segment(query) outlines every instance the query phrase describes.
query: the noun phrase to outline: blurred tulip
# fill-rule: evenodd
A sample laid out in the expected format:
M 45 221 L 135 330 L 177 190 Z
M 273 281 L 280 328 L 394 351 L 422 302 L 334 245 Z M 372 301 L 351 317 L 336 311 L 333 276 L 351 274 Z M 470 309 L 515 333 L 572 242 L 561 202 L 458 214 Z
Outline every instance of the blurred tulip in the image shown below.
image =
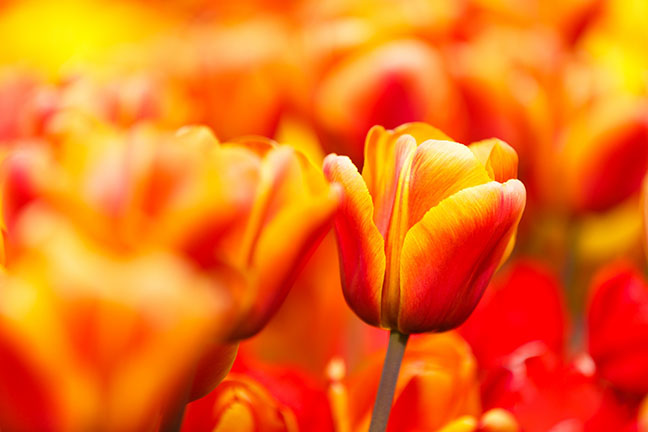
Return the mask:
M 212 349 L 200 363 L 191 399 L 200 397 L 217 385 L 227 372 L 235 354 L 235 341 L 254 335 L 269 321 L 287 294 L 292 282 L 314 248 L 329 228 L 337 202 L 337 195 L 328 186 L 321 172 L 294 150 L 265 140 L 256 140 L 220 145 L 207 128 L 187 128 L 172 136 L 149 130 L 135 130 L 126 138 L 100 127 L 81 125 L 81 129 L 62 139 L 61 148 L 56 150 L 45 147 L 25 148 L 14 153 L 7 161 L 3 204 L 9 239 L 8 261 L 18 245 L 12 242 L 14 224 L 25 210 L 36 205 L 48 207 L 65 215 L 108 248 L 118 253 L 160 247 L 176 251 L 219 286 L 227 287 L 235 302 L 226 341 L 213 339 L 207 342 Z M 83 146 L 82 140 L 92 140 L 92 146 Z M 223 342 L 230 344 L 229 348 L 217 346 Z
M 648 284 L 636 268 L 628 262 L 618 262 L 609 265 L 600 271 L 593 280 L 587 314 L 588 334 L 588 349 L 597 367 L 597 371 L 600 377 L 608 381 L 616 388 L 640 395 L 648 393 Z
M 413 123 L 388 131 L 378 126 L 373 128 L 367 137 L 364 167 L 362 177 L 348 157 L 329 155 L 324 162 L 324 171 L 329 181 L 341 183 L 345 196 L 335 223 L 341 258 L 341 273 L 345 298 L 357 315 L 371 325 L 397 330 L 403 334 L 448 330 L 461 324 L 475 308 L 491 276 L 512 246 L 512 240 L 525 204 L 525 188 L 516 178 L 517 156 L 509 146 L 498 140 L 479 142 L 468 147 L 450 140 L 438 130 L 421 123 Z
M 439 54 L 433 47 L 414 39 L 393 41 L 350 56 L 329 70 L 317 88 L 315 96 L 314 119 L 326 150 L 348 155 L 360 167 L 362 163 L 363 152 L 362 143 L 371 126 L 379 124 L 391 129 L 406 122 L 421 121 L 437 125 L 452 134 L 457 133 L 461 118 L 458 114 L 459 109 L 457 93 Z
M 230 371 L 238 353 L 238 343 L 225 343 L 212 341 L 205 344 L 204 352 L 196 366 L 192 384 L 188 398 L 189 402 L 204 397 L 221 383 Z
M 293 149 L 262 139 L 253 139 L 220 145 L 208 129 L 199 127 L 183 129 L 174 136 L 145 129 L 135 130 L 125 137 L 102 128 L 82 126 L 81 130 L 64 139 L 61 150 L 26 149 L 13 155 L 8 162 L 4 202 L 5 218 L 10 234 L 14 218 L 27 205 L 34 202 L 44 203 L 67 215 L 111 247 L 119 249 L 145 248 L 149 245 L 163 245 L 182 252 L 197 266 L 235 293 L 240 313 L 234 322 L 231 341 L 249 337 L 261 329 L 283 301 L 298 271 L 329 228 L 338 199 L 336 194 L 327 184 L 321 172 Z M 83 146 L 84 140 L 93 140 L 93 146 Z
M 221 432 L 232 431 L 251 432 L 256 431 L 279 432 L 297 432 L 299 428 L 294 413 L 287 407 L 283 406 L 257 382 L 244 376 L 233 374 L 206 398 L 189 405 L 183 425 L 181 430 L 185 432 Z
M 640 205 L 641 209 L 641 219 L 642 237 L 642 242 L 644 254 L 648 257 L 648 176 L 644 178 L 642 185 Z
M 253 134 L 273 136 L 286 103 L 286 81 L 293 79 L 286 70 L 286 55 L 290 48 L 288 26 L 278 17 L 259 15 L 256 19 L 242 20 L 218 20 L 205 18 L 201 24 L 173 33 L 152 48 L 154 55 L 149 68 L 156 68 L 161 72 L 167 85 L 178 90 L 182 100 L 189 102 L 191 111 L 189 122 L 205 124 L 212 128 L 220 139 L 229 140 L 240 136 Z M 172 58 L 168 54 L 170 50 L 176 53 Z M 240 46 L 247 46 L 247 50 L 241 50 Z
M 387 431 L 421 430 L 432 431 L 439 430 L 447 424 L 464 416 L 479 417 L 480 409 L 475 361 L 467 344 L 457 334 L 449 333 L 437 335 L 422 335 L 411 340 L 403 360 L 396 390 L 392 411 Z M 377 388 L 382 357 L 380 354 L 369 358 L 367 364 L 356 373 L 351 374 L 348 383 L 352 431 L 368 430 L 370 412 Z
M 495 279 L 486 290 L 484 297 L 471 316 L 458 330 L 471 346 L 481 368 L 488 369 L 498 366 L 515 350 L 529 342 L 541 341 L 553 352 L 559 355 L 563 353 L 566 341 L 566 312 L 560 284 L 553 273 L 540 264 L 529 260 L 518 260 L 503 274 Z
M 0 352 L 4 361 L 0 373 L 0 428 L 5 430 L 82 431 L 126 431 L 147 430 L 155 424 L 157 416 L 187 379 L 189 372 L 202 353 L 204 341 L 224 337 L 229 300 L 224 289 L 216 285 L 184 259 L 170 251 L 158 248 L 124 254 L 109 250 L 81 233 L 68 221 L 40 206 L 33 206 L 22 214 L 13 232 L 15 241 L 21 244 L 20 254 L 14 256 L 0 291 Z
M 576 43 L 583 34 L 595 23 L 597 18 L 603 13 L 607 2 L 603 0 L 581 0 L 566 2 L 548 2 L 540 0 L 533 0 L 525 2 L 518 2 L 506 0 L 471 0 L 470 2 L 474 9 L 473 14 L 488 22 L 494 22 L 504 26 L 510 24 L 525 27 L 539 27 L 546 31 L 552 30 L 560 35 L 564 41 L 571 44 Z
M 530 432 L 559 431 L 573 431 L 602 432 L 623 429 L 633 418 L 635 410 L 634 403 L 627 403 L 617 398 L 615 394 L 597 384 L 591 359 L 584 357 L 572 363 L 566 363 L 540 342 L 532 342 L 521 347 L 513 353 L 501 368 L 492 370 L 482 382 L 482 399 L 486 408 L 498 407 L 508 409 L 518 421 L 521 430 Z
M 625 101 L 606 98 L 597 105 L 585 111 L 570 122 L 564 136 L 564 142 L 560 158 L 562 169 L 562 178 L 569 203 L 575 211 L 604 211 L 639 192 L 642 180 L 648 168 L 648 106 L 642 101 Z
M 266 431 L 296 431 L 331 432 L 333 429 L 328 401 L 323 387 L 316 383 L 312 377 L 294 365 L 278 365 L 270 366 L 248 356 L 243 352 L 236 362 L 232 371 L 223 383 L 207 396 L 188 405 L 182 431 L 193 431 L 231 430 L 227 426 L 235 430 Z M 250 419 L 254 425 L 249 424 Z
M 270 322 L 258 335 L 244 342 L 241 347 L 242 352 L 271 364 L 289 364 L 301 367 L 317 376 L 321 376 L 321 372 L 334 356 L 342 356 L 350 368 L 363 361 L 366 355 L 382 348 L 384 341 L 384 334 L 381 330 L 367 326 L 357 318 L 345 303 L 340 282 L 338 253 L 334 235 L 331 231 L 322 242 L 299 276 L 284 303 Z M 296 322 L 302 323 L 296 326 Z

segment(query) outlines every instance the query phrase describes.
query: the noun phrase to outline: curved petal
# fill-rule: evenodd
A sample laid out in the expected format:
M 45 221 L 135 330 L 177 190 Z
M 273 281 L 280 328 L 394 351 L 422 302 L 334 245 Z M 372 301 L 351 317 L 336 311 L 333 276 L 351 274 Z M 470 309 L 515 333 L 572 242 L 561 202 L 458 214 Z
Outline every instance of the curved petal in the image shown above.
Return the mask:
M 428 140 L 420 145 L 416 150 L 412 164 L 409 186 L 409 207 L 408 228 L 415 224 L 432 208 L 444 199 L 466 188 L 486 183 L 491 180 L 484 167 L 465 145 L 450 141 Z
M 193 401 L 204 397 L 220 384 L 231 369 L 237 354 L 239 343 L 212 343 L 207 346 L 205 351 L 198 363 L 190 392 L 189 401 Z
M 336 235 L 339 248 L 341 277 L 345 299 L 357 315 L 370 325 L 379 325 L 380 317 L 381 292 L 385 273 L 385 264 L 384 240 L 373 221 L 373 204 L 365 183 L 350 159 L 344 156 L 330 155 L 325 158 L 323 167 L 325 175 L 329 181 L 338 183 L 342 186 L 344 193 L 335 221 Z
M 491 179 L 502 183 L 511 179 L 517 178 L 518 162 L 518 156 L 515 150 L 509 145 L 503 141 L 496 138 L 492 138 L 470 144 L 468 147 L 482 164 L 484 165 Z
M 393 130 L 393 132 L 396 136 L 411 135 L 419 143 L 429 140 L 453 141 L 452 139 L 440 130 L 424 122 L 413 122 L 409 123 L 403 124 Z
M 409 333 L 446 330 L 458 326 L 468 317 L 478 302 L 489 280 L 499 263 L 522 215 L 526 198 L 526 193 L 523 184 L 517 180 L 511 180 L 503 184 L 492 182 L 463 190 L 448 198 L 432 209 L 407 233 L 402 251 L 401 262 L 401 291 L 400 314 L 398 319 L 399 331 Z
M 380 232 L 385 236 L 392 213 L 392 209 L 401 172 L 408 152 L 416 148 L 417 144 L 429 140 L 452 140 L 441 131 L 425 123 L 416 122 L 404 124 L 393 130 L 386 130 L 381 126 L 374 126 L 368 133 L 365 144 L 365 159 L 362 174 L 370 194 L 373 198 L 375 210 L 373 218 Z M 404 135 L 410 135 L 414 140 L 408 145 L 396 145 L 397 141 Z
M 263 229 L 256 243 L 252 257 L 253 278 L 251 282 L 249 291 L 245 296 L 243 303 L 244 312 L 232 337 L 233 340 L 250 337 L 262 329 L 281 305 L 288 294 L 294 280 L 330 228 L 340 196 L 334 190 L 330 190 L 327 194 L 309 197 L 303 197 L 296 203 L 280 211 Z

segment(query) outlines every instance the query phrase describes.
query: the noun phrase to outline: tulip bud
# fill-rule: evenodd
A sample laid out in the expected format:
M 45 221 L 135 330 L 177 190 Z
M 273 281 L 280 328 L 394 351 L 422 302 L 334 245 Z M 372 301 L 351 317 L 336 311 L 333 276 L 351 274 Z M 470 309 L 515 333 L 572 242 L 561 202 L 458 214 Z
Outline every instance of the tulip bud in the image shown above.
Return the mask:
M 344 191 L 344 198 L 335 221 L 336 234 L 340 251 L 341 273 L 345 298 L 357 315 L 370 325 L 397 330 L 405 334 L 452 329 L 461 324 L 475 308 L 491 276 L 511 249 L 514 235 L 525 205 L 526 195 L 523 183 L 511 177 L 516 174 L 517 156 L 509 146 L 497 139 L 466 146 L 452 141 L 441 132 L 423 123 L 404 124 L 391 132 L 377 125 L 368 134 L 365 147 L 365 164 L 361 175 L 348 157 L 329 155 L 324 162 L 324 171 L 329 181 L 339 183 Z
M 588 349 L 596 365 L 598 374 L 618 389 L 644 395 L 648 390 L 648 319 L 648 285 L 637 269 L 627 262 L 618 262 L 603 269 L 597 274 L 592 284 L 587 316 L 588 330 Z
M 233 374 L 225 381 L 207 398 L 189 406 L 182 428 L 182 432 L 224 432 L 234 430 L 244 432 L 264 431 L 271 432 L 295 432 L 299 430 L 297 421 L 293 411 L 279 403 L 264 387 L 254 380 L 245 376 Z

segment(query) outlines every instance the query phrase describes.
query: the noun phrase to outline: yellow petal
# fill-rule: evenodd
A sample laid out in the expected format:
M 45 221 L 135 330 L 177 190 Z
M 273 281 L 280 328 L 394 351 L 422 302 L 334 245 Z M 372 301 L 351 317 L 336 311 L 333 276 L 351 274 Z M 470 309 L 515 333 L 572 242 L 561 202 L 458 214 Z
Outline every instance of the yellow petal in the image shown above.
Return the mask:
M 410 177 L 409 210 L 408 224 L 410 228 L 421 219 L 425 213 L 444 199 L 466 188 L 489 182 L 490 178 L 483 166 L 465 145 L 455 142 L 430 140 L 423 143 L 417 148 L 412 164 Z

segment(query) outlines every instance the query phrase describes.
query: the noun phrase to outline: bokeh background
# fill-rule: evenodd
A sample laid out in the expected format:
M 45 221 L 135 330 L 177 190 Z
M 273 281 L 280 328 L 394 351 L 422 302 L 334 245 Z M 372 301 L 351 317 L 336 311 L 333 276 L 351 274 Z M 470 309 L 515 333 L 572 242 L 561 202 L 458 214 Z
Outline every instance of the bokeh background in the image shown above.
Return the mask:
M 524 431 L 622 430 L 620 425 L 637 428 L 640 403 L 648 388 L 648 296 L 643 276 L 647 267 L 641 191 L 648 164 L 648 2 L 641 0 L 427 0 L 162 1 L 0 0 L 0 146 L 4 155 L 35 141 L 53 141 L 85 121 L 128 135 L 143 130 L 173 131 L 187 125 L 207 125 L 221 142 L 249 135 L 262 135 L 302 150 L 317 167 L 328 152 L 348 155 L 362 166 L 364 137 L 375 123 L 390 128 L 412 121 L 429 122 L 462 144 L 496 136 L 512 145 L 519 155 L 519 177 L 527 187 L 528 199 L 513 255 L 499 272 L 474 317 L 459 330 L 475 355 L 483 409 L 502 406 L 513 411 Z M 295 412 L 302 430 L 330 429 L 342 414 L 330 408 L 332 381 L 346 380 L 351 401 L 364 399 L 354 393 L 353 378 L 373 354 L 380 358 L 386 339 L 385 332 L 367 327 L 345 305 L 340 284 L 335 237 L 329 232 L 303 269 L 282 307 L 262 332 L 241 344 L 233 371 L 255 379 Z M 607 298 L 600 312 L 591 311 L 593 291 L 621 274 L 634 291 L 617 301 Z M 619 318 L 603 354 L 597 357 L 590 319 L 597 314 Z M 524 386 L 499 394 L 492 389 L 508 385 L 502 370 L 513 373 L 509 356 L 517 351 L 516 364 L 531 361 Z M 447 402 L 437 418 L 456 417 L 465 410 Z M 361 424 L 370 404 L 351 408 L 352 424 Z M 627 335 L 630 340 L 620 348 L 614 344 Z M 613 359 L 610 350 L 632 359 Z M 620 373 L 599 374 L 608 366 Z

